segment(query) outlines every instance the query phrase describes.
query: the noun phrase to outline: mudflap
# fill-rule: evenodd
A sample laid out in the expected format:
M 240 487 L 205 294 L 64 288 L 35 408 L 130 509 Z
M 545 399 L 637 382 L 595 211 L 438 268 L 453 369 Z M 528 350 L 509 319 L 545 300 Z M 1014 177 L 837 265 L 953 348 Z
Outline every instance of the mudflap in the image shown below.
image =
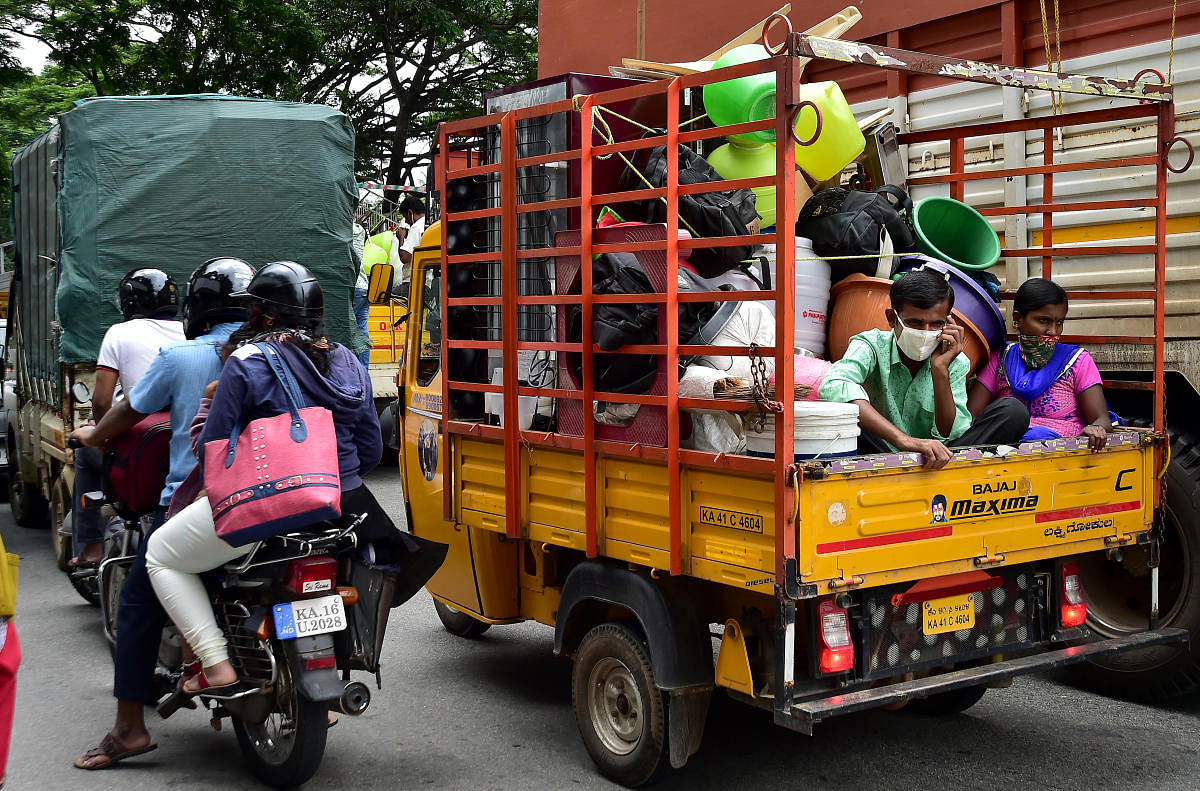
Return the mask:
M 300 637 L 282 642 L 290 668 L 292 680 L 302 696 L 313 702 L 332 702 L 340 699 L 345 684 L 340 680 L 335 662 L 328 667 L 319 669 L 307 669 L 306 664 L 312 660 L 334 657 L 334 635 L 329 633 L 308 637 Z
M 676 769 L 682 768 L 690 757 L 698 751 L 703 734 L 709 705 L 712 695 L 712 689 L 693 689 L 674 690 L 669 694 L 668 733 L 671 766 Z

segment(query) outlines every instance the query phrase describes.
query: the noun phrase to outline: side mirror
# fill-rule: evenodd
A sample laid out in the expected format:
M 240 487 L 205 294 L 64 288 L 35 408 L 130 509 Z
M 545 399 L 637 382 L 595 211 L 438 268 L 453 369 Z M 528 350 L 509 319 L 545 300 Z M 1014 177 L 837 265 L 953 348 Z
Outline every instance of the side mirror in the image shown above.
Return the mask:
M 390 300 L 390 294 L 394 276 L 394 267 L 386 263 L 376 263 L 369 269 L 368 300 L 371 304 L 387 304 Z
M 71 388 L 71 394 L 76 403 L 81 405 L 89 403 L 91 397 L 90 390 L 84 382 L 75 382 Z

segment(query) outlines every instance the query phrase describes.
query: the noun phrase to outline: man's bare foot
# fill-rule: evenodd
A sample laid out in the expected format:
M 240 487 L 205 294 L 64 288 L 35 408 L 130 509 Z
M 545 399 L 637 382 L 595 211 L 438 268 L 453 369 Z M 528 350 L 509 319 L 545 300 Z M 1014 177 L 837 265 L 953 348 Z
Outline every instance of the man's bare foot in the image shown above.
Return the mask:
M 103 544 L 99 542 L 86 544 L 77 557 L 71 559 L 70 566 L 76 566 L 83 564 L 98 563 L 103 560 Z

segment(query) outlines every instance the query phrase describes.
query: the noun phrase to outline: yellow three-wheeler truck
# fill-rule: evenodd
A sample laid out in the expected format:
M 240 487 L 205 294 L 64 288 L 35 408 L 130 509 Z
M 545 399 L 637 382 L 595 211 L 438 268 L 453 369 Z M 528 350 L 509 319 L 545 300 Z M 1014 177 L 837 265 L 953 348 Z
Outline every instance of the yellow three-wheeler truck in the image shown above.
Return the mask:
M 1078 562 L 1140 548 L 1157 569 L 1162 472 L 1167 462 L 1161 415 L 1166 157 L 1174 133 L 1171 88 L 1159 83 L 1058 75 L 790 34 L 771 59 L 730 69 L 581 96 L 542 94 L 549 102 L 441 126 L 439 146 L 473 135 L 491 153 L 483 165 L 438 174 L 445 212 L 417 253 L 410 302 L 413 308 L 400 401 L 401 466 L 412 531 L 450 546 L 445 564 L 428 586 L 447 629 L 469 638 L 491 626 L 532 619 L 553 627 L 555 652 L 574 659 L 572 694 L 583 743 L 603 775 L 630 787 L 648 782 L 667 766 L 681 767 L 699 746 L 713 689 L 773 713 L 776 722 L 806 734 L 830 716 L 906 702 L 933 712 L 961 711 L 1013 676 L 1186 639 L 1185 632 L 1154 627 L 1116 639 L 1090 640 Z M 1097 97 L 1096 109 L 1068 116 L 909 133 L 913 141 L 943 141 L 951 152 L 949 172 L 923 178 L 962 200 L 966 183 L 1022 176 L 1045 179 L 1044 203 L 1026 207 L 980 206 L 985 214 L 1038 213 L 1044 218 L 1044 246 L 1004 251 L 1034 260 L 1048 276 L 1062 258 L 1088 250 L 1054 248 L 1049 230 L 1055 214 L 1105 206 L 1053 202 L 1053 173 L 1091 168 L 1141 168 L 1152 185 L 1141 204 L 1157 212 L 1154 290 L 1076 294 L 1072 298 L 1154 299 L 1156 380 L 1107 384 L 1151 390 L 1157 403 L 1153 427 L 1115 429 L 1102 453 L 1077 438 L 957 451 L 944 470 L 927 471 L 914 453 L 792 461 L 793 349 L 682 346 L 677 340 L 675 267 L 681 250 L 744 243 L 776 243 L 780 262 L 775 290 L 686 295 L 687 300 L 775 299 L 778 339 L 794 335 L 792 231 L 722 239 L 681 239 L 676 207 L 681 195 L 729 188 L 731 182 L 678 185 L 672 150 L 725 136 L 727 129 L 679 124 L 689 90 L 717 80 L 774 70 L 778 78 L 778 118 L 741 124 L 737 132 L 770 129 L 786 140 L 799 107 L 800 65 L 813 56 L 1033 90 L 1056 89 Z M 591 374 L 601 351 L 591 339 L 591 308 L 629 295 L 592 295 L 592 255 L 628 251 L 666 267 L 665 287 L 638 297 L 664 307 L 660 343 L 619 350 L 663 360 L 656 383 L 645 393 L 600 393 Z M 758 408 L 776 413 L 775 458 L 706 453 L 683 447 L 689 409 L 754 410 L 747 401 L 682 399 L 674 372 L 681 356 L 717 353 L 774 357 L 780 403 L 758 393 Z M 1132 160 L 1056 161 L 1053 145 L 1033 152 L 1026 167 L 983 171 L 962 157 L 966 139 L 1024 132 L 1032 143 L 1052 140 L 1055 126 L 1117 122 L 1159 124 L 1159 150 Z M 597 176 L 614 156 L 657 145 L 669 152 L 666 185 L 618 192 Z M 637 233 L 601 232 L 591 227 L 601 206 L 634 199 L 666 201 L 666 221 Z M 775 184 L 782 217 L 795 216 L 795 150 L 779 145 L 777 176 L 738 180 L 736 187 Z M 594 122 L 607 108 L 657 107 L 659 132 L 646 137 Z M 636 406 L 642 423 L 623 434 L 584 407 L 601 403 Z M 578 175 L 561 196 L 521 188 L 549 166 Z M 544 147 L 522 144 L 546 117 L 564 122 L 577 133 Z M 529 220 L 555 213 L 558 234 L 530 243 Z M 574 308 L 582 314 L 581 338 L 567 340 L 562 319 Z M 1146 597 L 1157 597 L 1157 574 L 1151 573 Z

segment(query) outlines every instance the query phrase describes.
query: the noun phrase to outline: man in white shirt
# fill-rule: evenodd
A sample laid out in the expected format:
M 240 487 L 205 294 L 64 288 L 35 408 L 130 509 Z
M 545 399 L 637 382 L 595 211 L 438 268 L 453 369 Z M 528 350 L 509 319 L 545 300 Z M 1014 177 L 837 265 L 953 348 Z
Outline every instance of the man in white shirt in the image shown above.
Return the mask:
M 91 400 L 94 419 L 98 421 L 112 408 L 118 382 L 124 394 L 129 393 L 146 372 L 162 346 L 185 340 L 182 324 L 175 318 L 179 306 L 178 290 L 175 281 L 162 270 L 141 267 L 126 274 L 119 284 L 116 304 L 126 320 L 112 326 L 104 336 L 97 359 L 95 385 Z M 94 447 L 75 450 L 75 484 L 72 525 L 77 556 L 70 562 L 72 566 L 95 563 L 102 559 L 104 524 L 100 511 L 85 505 L 82 495 L 103 488 L 103 453 Z
M 425 228 L 426 209 L 424 203 L 414 194 L 408 193 L 400 203 L 400 213 L 407 225 L 406 233 L 397 253 L 401 263 L 401 276 L 400 281 L 406 293 L 408 284 L 411 279 L 413 255 L 416 248 L 419 244 Z

